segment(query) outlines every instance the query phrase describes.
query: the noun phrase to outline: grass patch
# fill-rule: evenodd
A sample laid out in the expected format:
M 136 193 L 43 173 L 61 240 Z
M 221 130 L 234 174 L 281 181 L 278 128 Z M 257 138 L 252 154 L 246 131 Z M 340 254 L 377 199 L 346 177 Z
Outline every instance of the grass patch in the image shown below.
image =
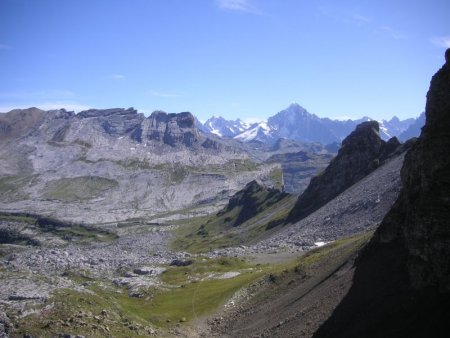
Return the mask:
M 227 300 L 238 290 L 262 275 L 262 272 L 247 272 L 233 278 L 218 280 L 219 279 L 204 280 L 196 282 L 192 282 L 183 287 L 174 289 L 169 292 L 158 292 L 154 297 L 152 305 L 148 312 L 149 319 L 158 326 L 162 326 L 166 325 L 167 321 L 174 322 L 179 321 L 183 318 L 188 321 L 202 316 L 211 312 Z
M 264 271 L 251 269 L 249 264 L 240 259 L 230 258 L 221 258 L 217 259 L 198 259 L 192 265 L 179 267 L 169 267 L 161 276 L 162 281 L 171 288 L 167 289 L 149 290 L 150 296 L 148 300 L 128 297 L 118 297 L 118 303 L 128 316 L 137 320 L 146 320 L 159 327 L 167 327 L 181 321 L 188 321 L 207 314 L 211 312 L 231 297 L 236 291 L 262 275 Z M 226 279 L 214 279 L 214 277 L 230 271 L 241 271 L 240 275 Z
M 116 188 L 119 184 L 117 181 L 99 176 L 79 176 L 81 177 L 68 178 L 64 178 L 50 182 L 46 185 L 45 190 L 44 197 L 48 199 L 53 199 L 67 202 L 82 201 L 89 200 L 101 196 L 109 190 Z
M 29 216 L 17 214 L 18 215 L 12 214 L 1 214 L 0 212 L 0 221 L 5 221 L 22 223 L 35 224 L 36 222 L 36 218 Z
M 235 292 L 263 275 L 263 270 L 249 269 L 249 265 L 240 259 L 221 258 L 217 259 L 199 259 L 191 265 L 183 267 L 171 267 L 161 276 L 167 286 L 159 289 L 152 288 L 143 292 L 144 297 L 140 298 L 129 297 L 127 289 L 96 281 L 88 276 L 68 270 L 64 275 L 77 283 L 88 285 L 88 292 L 79 292 L 72 290 L 61 290 L 55 293 L 47 303 L 55 304 L 53 308 L 38 315 L 31 315 L 17 319 L 16 335 L 20 336 L 26 334 L 42 337 L 52 337 L 61 332 L 74 333 L 94 337 L 142 337 L 149 336 L 148 327 L 157 327 L 161 336 L 165 336 L 168 328 L 210 313 L 229 299 Z M 226 279 L 211 279 L 211 274 L 218 275 L 229 271 L 239 271 L 241 275 Z
M 347 248 L 345 251 L 349 252 L 354 251 L 359 248 L 368 243 L 368 242 L 373 235 L 373 231 L 368 231 L 359 234 L 334 241 L 323 246 L 318 248 L 313 249 L 309 251 L 303 256 L 301 260 L 300 265 L 307 266 L 311 266 L 319 262 L 325 257 L 329 255 L 333 252 L 337 250 L 341 250 L 343 246 L 347 246 Z
M 186 166 L 174 166 L 171 171 L 170 169 L 169 176 L 169 183 L 172 184 L 180 184 L 189 174 L 192 170 L 192 169 Z
M 82 226 L 72 226 L 68 228 L 64 228 L 52 229 L 52 232 L 60 237 L 65 240 L 72 241 L 82 242 L 95 240 L 102 242 L 112 242 L 119 237 L 115 234 L 108 231 L 92 227 Z
M 253 171 L 258 169 L 258 165 L 250 160 L 251 159 L 245 159 L 239 160 L 241 159 L 236 159 L 234 160 L 229 161 L 223 166 L 226 168 L 231 168 L 238 172 L 245 171 Z
M 114 163 L 123 167 L 123 168 L 135 171 L 138 170 L 148 170 L 152 169 L 152 167 L 147 160 L 142 160 L 135 158 L 130 158 L 122 160 L 114 161 L 112 162 Z
M 0 200 L 20 200 L 25 199 L 29 196 L 22 191 L 26 186 L 31 185 L 33 181 L 38 175 L 15 175 L 11 176 L 6 176 L 0 177 Z
M 283 176 L 283 172 L 281 168 L 276 168 L 270 172 L 268 176 L 271 181 L 272 181 L 275 188 L 279 190 L 283 190 L 284 189 Z
M 20 223 L 24 225 L 25 229 L 28 228 L 34 229 L 40 232 L 53 234 L 67 241 L 75 241 L 80 242 L 94 240 L 104 242 L 111 242 L 119 237 L 114 233 L 106 230 L 91 226 L 71 223 L 48 217 L 31 214 L 0 213 L 0 221 Z
M 209 259 L 205 258 L 196 260 L 193 264 L 187 266 L 175 267 L 169 267 L 161 276 L 162 281 L 171 285 L 180 285 L 186 283 L 194 277 L 199 279 L 212 272 L 217 273 L 221 273 L 249 268 L 250 266 L 243 259 L 223 257 L 216 259 Z
M 33 314 L 16 320 L 15 335 L 20 337 L 26 334 L 38 337 L 53 337 L 57 336 L 62 332 L 86 336 L 87 337 L 145 337 L 150 335 L 145 326 L 150 325 L 147 321 L 139 319 L 139 316 L 134 315 L 134 310 L 130 313 L 122 307 L 127 296 L 114 290 L 110 290 L 102 289 L 97 287 L 89 292 L 79 292 L 72 290 L 60 290 L 53 295 L 48 301 L 54 305 L 54 307 L 38 315 Z
M 74 142 L 74 143 L 79 145 L 88 149 L 92 148 L 92 144 L 86 141 L 80 139 L 76 139 Z
M 287 263 L 278 266 L 271 272 L 274 281 L 279 280 L 288 279 L 286 276 L 290 273 L 296 274 L 300 271 L 308 271 L 314 268 L 318 264 L 323 264 L 327 260 L 333 259 L 333 255 L 337 253 L 340 256 L 347 256 L 357 252 L 365 246 L 373 235 L 374 231 L 373 230 L 360 233 L 353 236 L 337 240 L 320 247 L 318 247 L 308 251 L 297 259 Z

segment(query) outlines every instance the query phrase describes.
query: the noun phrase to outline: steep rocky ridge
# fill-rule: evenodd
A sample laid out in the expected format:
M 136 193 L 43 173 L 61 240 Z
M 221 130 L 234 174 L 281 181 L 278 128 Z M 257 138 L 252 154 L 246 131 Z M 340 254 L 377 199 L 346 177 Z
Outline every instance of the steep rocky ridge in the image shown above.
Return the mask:
M 408 250 L 408 268 L 411 284 L 417 288 L 423 288 L 429 286 L 439 287 L 442 292 L 450 292 L 450 264 L 448 260 L 450 253 L 450 159 L 448 155 L 448 150 L 450 146 L 450 48 L 446 53 L 446 64 L 433 76 L 427 96 L 426 113 L 426 122 L 419 140 L 407 155 L 401 172 L 403 189 L 397 203 L 388 215 L 377 233 L 377 238 L 382 244 L 400 238 Z
M 422 337 L 426 336 L 443 337 L 448 334 L 450 327 L 448 320 L 450 306 L 450 266 L 448 258 L 450 253 L 449 211 L 450 207 L 450 161 L 448 154 L 450 142 L 450 48 L 445 53 L 446 64 L 433 76 L 427 96 L 426 113 L 426 122 L 419 139 L 407 154 L 401 172 L 403 188 L 397 201 L 387 215 L 357 262 L 353 285 L 333 314 L 317 332 L 315 337 L 327 337 L 331 335 L 335 337 L 394 337 Z
M 328 242 L 366 230 L 373 229 L 378 226 L 397 198 L 401 188 L 400 171 L 404 158 L 404 153 L 391 159 L 368 175 L 357 182 L 311 214 L 292 224 L 287 225 L 268 238 L 254 245 L 255 250 L 258 251 L 262 248 L 269 247 L 279 250 L 286 248 L 293 250 L 308 250 L 318 242 Z
M 310 214 L 374 170 L 400 148 L 400 143 L 395 137 L 387 142 L 383 141 L 379 135 L 379 124 L 375 121 L 369 121 L 358 125 L 355 130 L 342 142 L 342 146 L 337 155 L 323 172 L 312 178 L 310 184 L 304 192 L 299 198 L 295 207 L 288 218 L 291 222 L 302 218 Z

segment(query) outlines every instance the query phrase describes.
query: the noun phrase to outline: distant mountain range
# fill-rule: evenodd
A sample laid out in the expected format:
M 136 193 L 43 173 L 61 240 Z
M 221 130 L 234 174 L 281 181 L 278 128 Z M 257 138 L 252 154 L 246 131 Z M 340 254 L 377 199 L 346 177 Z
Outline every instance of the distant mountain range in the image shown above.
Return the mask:
M 198 123 L 198 128 L 204 132 L 214 134 L 222 137 L 233 138 L 245 142 L 254 141 L 258 141 L 271 144 L 282 138 L 303 142 L 318 142 L 325 144 L 340 143 L 360 123 L 373 120 L 369 117 L 364 117 L 360 119 L 343 121 L 326 118 L 321 118 L 314 114 L 309 113 L 306 109 L 297 104 L 291 104 L 289 107 L 279 112 L 275 115 L 260 123 L 248 124 L 239 119 L 232 121 L 227 120 L 221 117 L 213 117 L 207 120 L 204 124 Z M 412 137 L 419 136 L 421 127 L 424 125 L 425 120 L 423 114 L 416 119 L 412 118 L 401 120 L 395 116 L 389 121 L 386 120 L 378 121 L 380 125 L 380 135 L 382 139 L 387 140 L 395 136 L 403 141 Z

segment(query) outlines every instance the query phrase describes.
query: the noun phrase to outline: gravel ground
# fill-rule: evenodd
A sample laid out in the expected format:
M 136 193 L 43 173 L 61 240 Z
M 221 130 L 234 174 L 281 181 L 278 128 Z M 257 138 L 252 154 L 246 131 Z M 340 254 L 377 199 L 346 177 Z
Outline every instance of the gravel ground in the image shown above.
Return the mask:
M 170 252 L 165 246 L 171 234 L 164 231 L 151 231 L 146 233 L 124 236 L 111 243 L 90 242 L 81 244 L 73 243 L 63 246 L 47 246 L 27 247 L 10 245 L 2 248 L 4 253 L 0 259 L 0 271 L 2 282 L 0 286 L 0 304 L 20 309 L 26 301 L 34 302 L 45 301 L 53 290 L 61 288 L 82 288 L 82 286 L 76 286 L 67 276 L 71 271 L 106 281 L 112 281 L 118 285 L 125 285 L 133 292 L 140 288 L 159 284 L 159 275 L 165 269 L 160 266 L 168 264 L 174 259 L 183 259 L 186 254 Z

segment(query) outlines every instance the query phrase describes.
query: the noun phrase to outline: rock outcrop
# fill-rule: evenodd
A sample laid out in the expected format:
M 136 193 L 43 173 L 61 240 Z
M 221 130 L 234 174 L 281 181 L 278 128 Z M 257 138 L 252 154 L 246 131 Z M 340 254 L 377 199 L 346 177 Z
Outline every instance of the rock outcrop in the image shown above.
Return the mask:
M 361 254 L 356 264 L 352 286 L 333 314 L 315 334 L 314 337 L 441 337 L 447 336 L 450 329 L 450 259 L 450 158 L 447 153 L 450 146 L 450 48 L 446 52 L 446 64 L 433 76 L 427 96 L 426 113 L 426 122 L 420 137 L 407 154 L 401 171 L 402 189 L 397 200 L 382 222 L 372 239 Z
M 274 188 L 267 188 L 258 183 L 255 179 L 246 185 L 243 189 L 239 191 L 231 197 L 226 208 L 219 212 L 218 216 L 228 213 L 236 212 L 237 216 L 232 221 L 232 226 L 237 227 L 272 205 L 290 195 Z
M 194 116 L 190 112 L 185 112 L 177 114 L 168 114 L 164 112 L 159 111 L 153 112 L 149 118 L 150 124 L 147 137 L 150 140 L 156 140 L 161 141 L 168 145 L 175 146 L 178 144 L 182 144 L 186 146 L 191 146 L 199 140 L 199 134 L 197 129 L 196 129 Z
M 408 251 L 408 269 L 411 283 L 413 287 L 420 288 L 431 286 L 437 286 L 442 292 L 450 292 L 450 158 L 448 154 L 450 147 L 450 48 L 446 53 L 446 64 L 433 76 L 427 96 L 426 113 L 426 122 L 419 140 L 407 155 L 401 173 L 403 189 L 395 205 L 380 227 L 377 234 L 377 240 L 382 243 L 401 238 Z
M 398 140 L 394 138 L 386 142 L 381 139 L 379 133 L 379 124 L 375 121 L 369 121 L 359 124 L 353 132 L 342 142 L 342 146 L 337 155 L 323 172 L 312 178 L 310 183 L 306 190 L 299 198 L 295 206 L 288 217 L 288 221 L 296 221 L 307 216 L 370 173 L 378 167 L 394 153 L 398 150 L 401 145 Z
M 92 109 L 78 113 L 76 117 L 84 119 L 95 119 L 100 125 L 103 131 L 108 135 L 118 137 L 128 135 L 133 140 L 140 143 L 142 140 L 141 136 L 142 134 L 142 124 L 145 118 L 143 114 L 139 114 L 134 108 L 122 109 L 124 108 L 113 108 L 111 109 Z

